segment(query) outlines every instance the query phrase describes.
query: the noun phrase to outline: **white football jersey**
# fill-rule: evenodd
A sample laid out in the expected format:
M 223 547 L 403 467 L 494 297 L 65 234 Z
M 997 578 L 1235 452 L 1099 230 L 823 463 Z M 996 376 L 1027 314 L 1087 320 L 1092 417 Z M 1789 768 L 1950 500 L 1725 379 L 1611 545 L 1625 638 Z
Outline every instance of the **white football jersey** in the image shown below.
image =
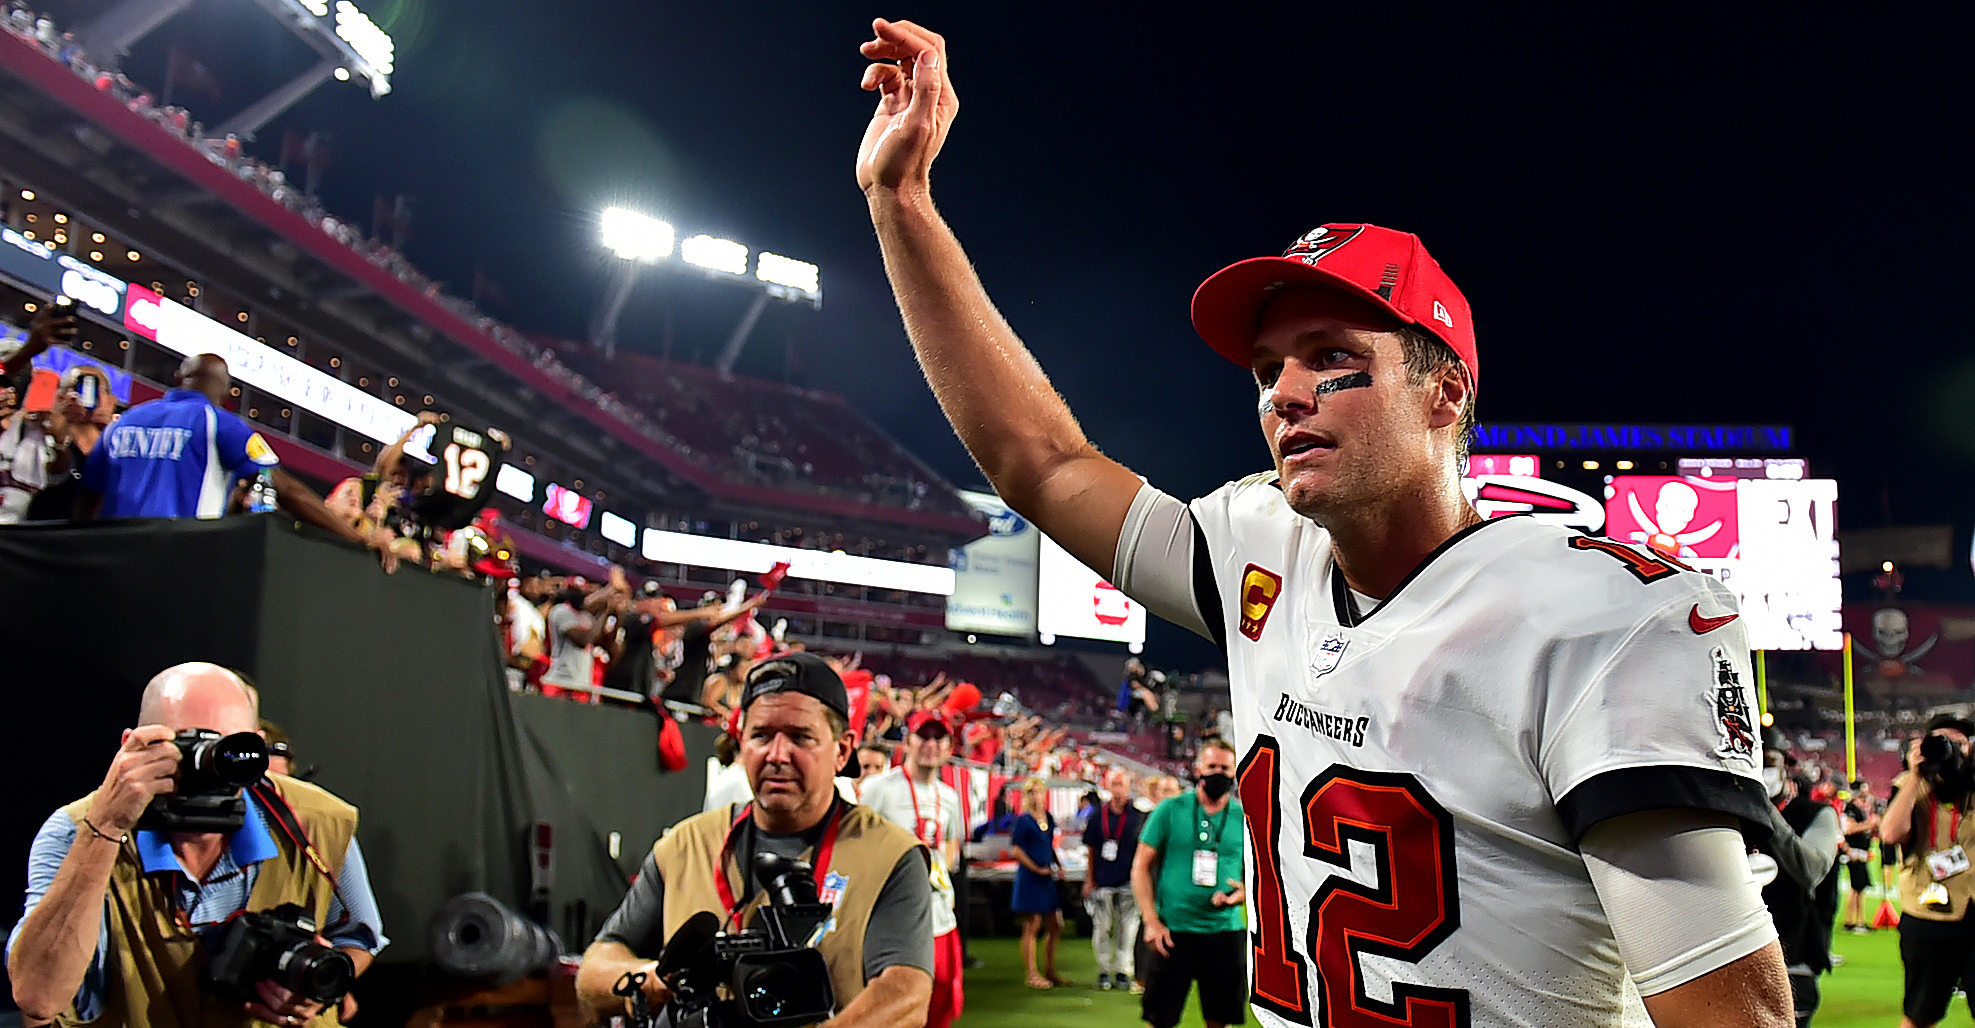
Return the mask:
M 1190 504 L 1192 545 L 1184 538 L 1137 539 L 1120 546 L 1117 584 L 1156 612 L 1223 642 L 1229 663 L 1240 791 L 1250 824 L 1251 1002 L 1262 1025 L 1612 1026 L 1648 1023 L 1576 844 L 1589 827 L 1609 817 L 1658 808 L 1705 808 L 1768 824 L 1752 683 L 1734 595 L 1717 581 L 1629 546 L 1516 517 L 1487 521 L 1450 539 L 1387 598 L 1366 610 L 1337 573 L 1327 530 L 1290 510 L 1270 473 L 1231 484 Z

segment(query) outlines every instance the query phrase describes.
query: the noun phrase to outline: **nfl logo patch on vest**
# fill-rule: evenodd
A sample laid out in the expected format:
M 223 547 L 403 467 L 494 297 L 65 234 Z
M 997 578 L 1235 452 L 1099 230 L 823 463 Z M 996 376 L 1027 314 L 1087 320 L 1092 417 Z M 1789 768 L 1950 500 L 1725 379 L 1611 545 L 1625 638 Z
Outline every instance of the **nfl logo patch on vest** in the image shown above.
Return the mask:
M 828 904 L 834 907 L 841 901 L 843 891 L 847 884 L 847 877 L 831 870 L 825 877 L 818 893 L 818 902 Z

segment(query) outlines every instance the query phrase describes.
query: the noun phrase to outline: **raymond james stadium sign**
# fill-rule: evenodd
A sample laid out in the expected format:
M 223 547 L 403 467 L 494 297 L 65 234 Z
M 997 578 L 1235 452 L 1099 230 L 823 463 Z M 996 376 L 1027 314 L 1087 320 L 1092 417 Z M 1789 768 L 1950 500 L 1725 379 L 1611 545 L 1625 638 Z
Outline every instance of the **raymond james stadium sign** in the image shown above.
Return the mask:
M 1666 450 L 1699 453 L 1713 452 L 1768 453 L 1792 450 L 1793 434 L 1791 426 L 1763 425 L 1667 425 L 1518 423 L 1476 425 L 1471 448 L 1479 452 L 1585 450 Z

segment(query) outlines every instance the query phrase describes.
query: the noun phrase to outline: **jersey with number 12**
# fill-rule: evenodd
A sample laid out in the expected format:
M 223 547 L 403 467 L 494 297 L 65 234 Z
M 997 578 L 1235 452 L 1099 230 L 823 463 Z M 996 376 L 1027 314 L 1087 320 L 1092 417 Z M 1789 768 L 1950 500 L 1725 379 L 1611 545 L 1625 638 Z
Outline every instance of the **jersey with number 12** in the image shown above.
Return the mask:
M 501 447 L 479 432 L 456 425 L 438 425 L 428 448 L 436 460 L 430 488 L 416 500 L 415 506 L 421 523 L 435 529 L 452 530 L 468 524 L 486 504 L 493 490 L 500 463 Z
M 1270 474 L 1231 484 L 1188 505 L 1207 559 L 1195 561 L 1194 595 L 1220 597 L 1219 610 L 1199 612 L 1227 645 L 1241 797 L 1248 814 L 1252 1005 L 1264 1026 L 1642 1026 L 1648 1023 L 1576 844 L 1589 827 L 1606 818 L 1659 807 L 1701 807 L 1755 820 L 1767 817 L 1750 714 L 1755 705 L 1739 621 L 1705 635 L 1690 626 L 1691 612 L 1733 614 L 1735 597 L 1719 582 L 1633 548 L 1517 517 L 1484 522 L 1450 539 L 1387 599 L 1368 605 L 1344 586 L 1325 529 L 1290 510 Z

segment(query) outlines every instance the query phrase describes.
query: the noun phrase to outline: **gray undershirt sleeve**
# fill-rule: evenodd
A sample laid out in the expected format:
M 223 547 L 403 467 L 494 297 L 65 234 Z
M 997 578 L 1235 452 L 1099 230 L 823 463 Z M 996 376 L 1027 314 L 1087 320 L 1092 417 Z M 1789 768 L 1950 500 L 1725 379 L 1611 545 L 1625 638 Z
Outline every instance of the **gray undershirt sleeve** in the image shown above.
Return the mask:
M 931 927 L 932 892 L 925 850 L 915 847 L 900 858 L 892 870 L 876 902 L 866 929 L 863 947 L 864 978 L 868 982 L 890 966 L 903 965 L 921 968 L 931 975 L 934 967 L 934 948 Z
M 638 877 L 617 908 L 599 931 L 595 941 L 619 943 L 641 957 L 652 959 L 659 955 L 666 941 L 663 937 L 663 881 L 653 853 L 647 853 Z
M 1217 638 L 1198 605 L 1196 586 L 1198 528 L 1187 504 L 1147 484 L 1142 484 L 1126 515 L 1115 554 L 1111 580 L 1122 592 L 1145 605 L 1152 613 L 1213 641 Z

